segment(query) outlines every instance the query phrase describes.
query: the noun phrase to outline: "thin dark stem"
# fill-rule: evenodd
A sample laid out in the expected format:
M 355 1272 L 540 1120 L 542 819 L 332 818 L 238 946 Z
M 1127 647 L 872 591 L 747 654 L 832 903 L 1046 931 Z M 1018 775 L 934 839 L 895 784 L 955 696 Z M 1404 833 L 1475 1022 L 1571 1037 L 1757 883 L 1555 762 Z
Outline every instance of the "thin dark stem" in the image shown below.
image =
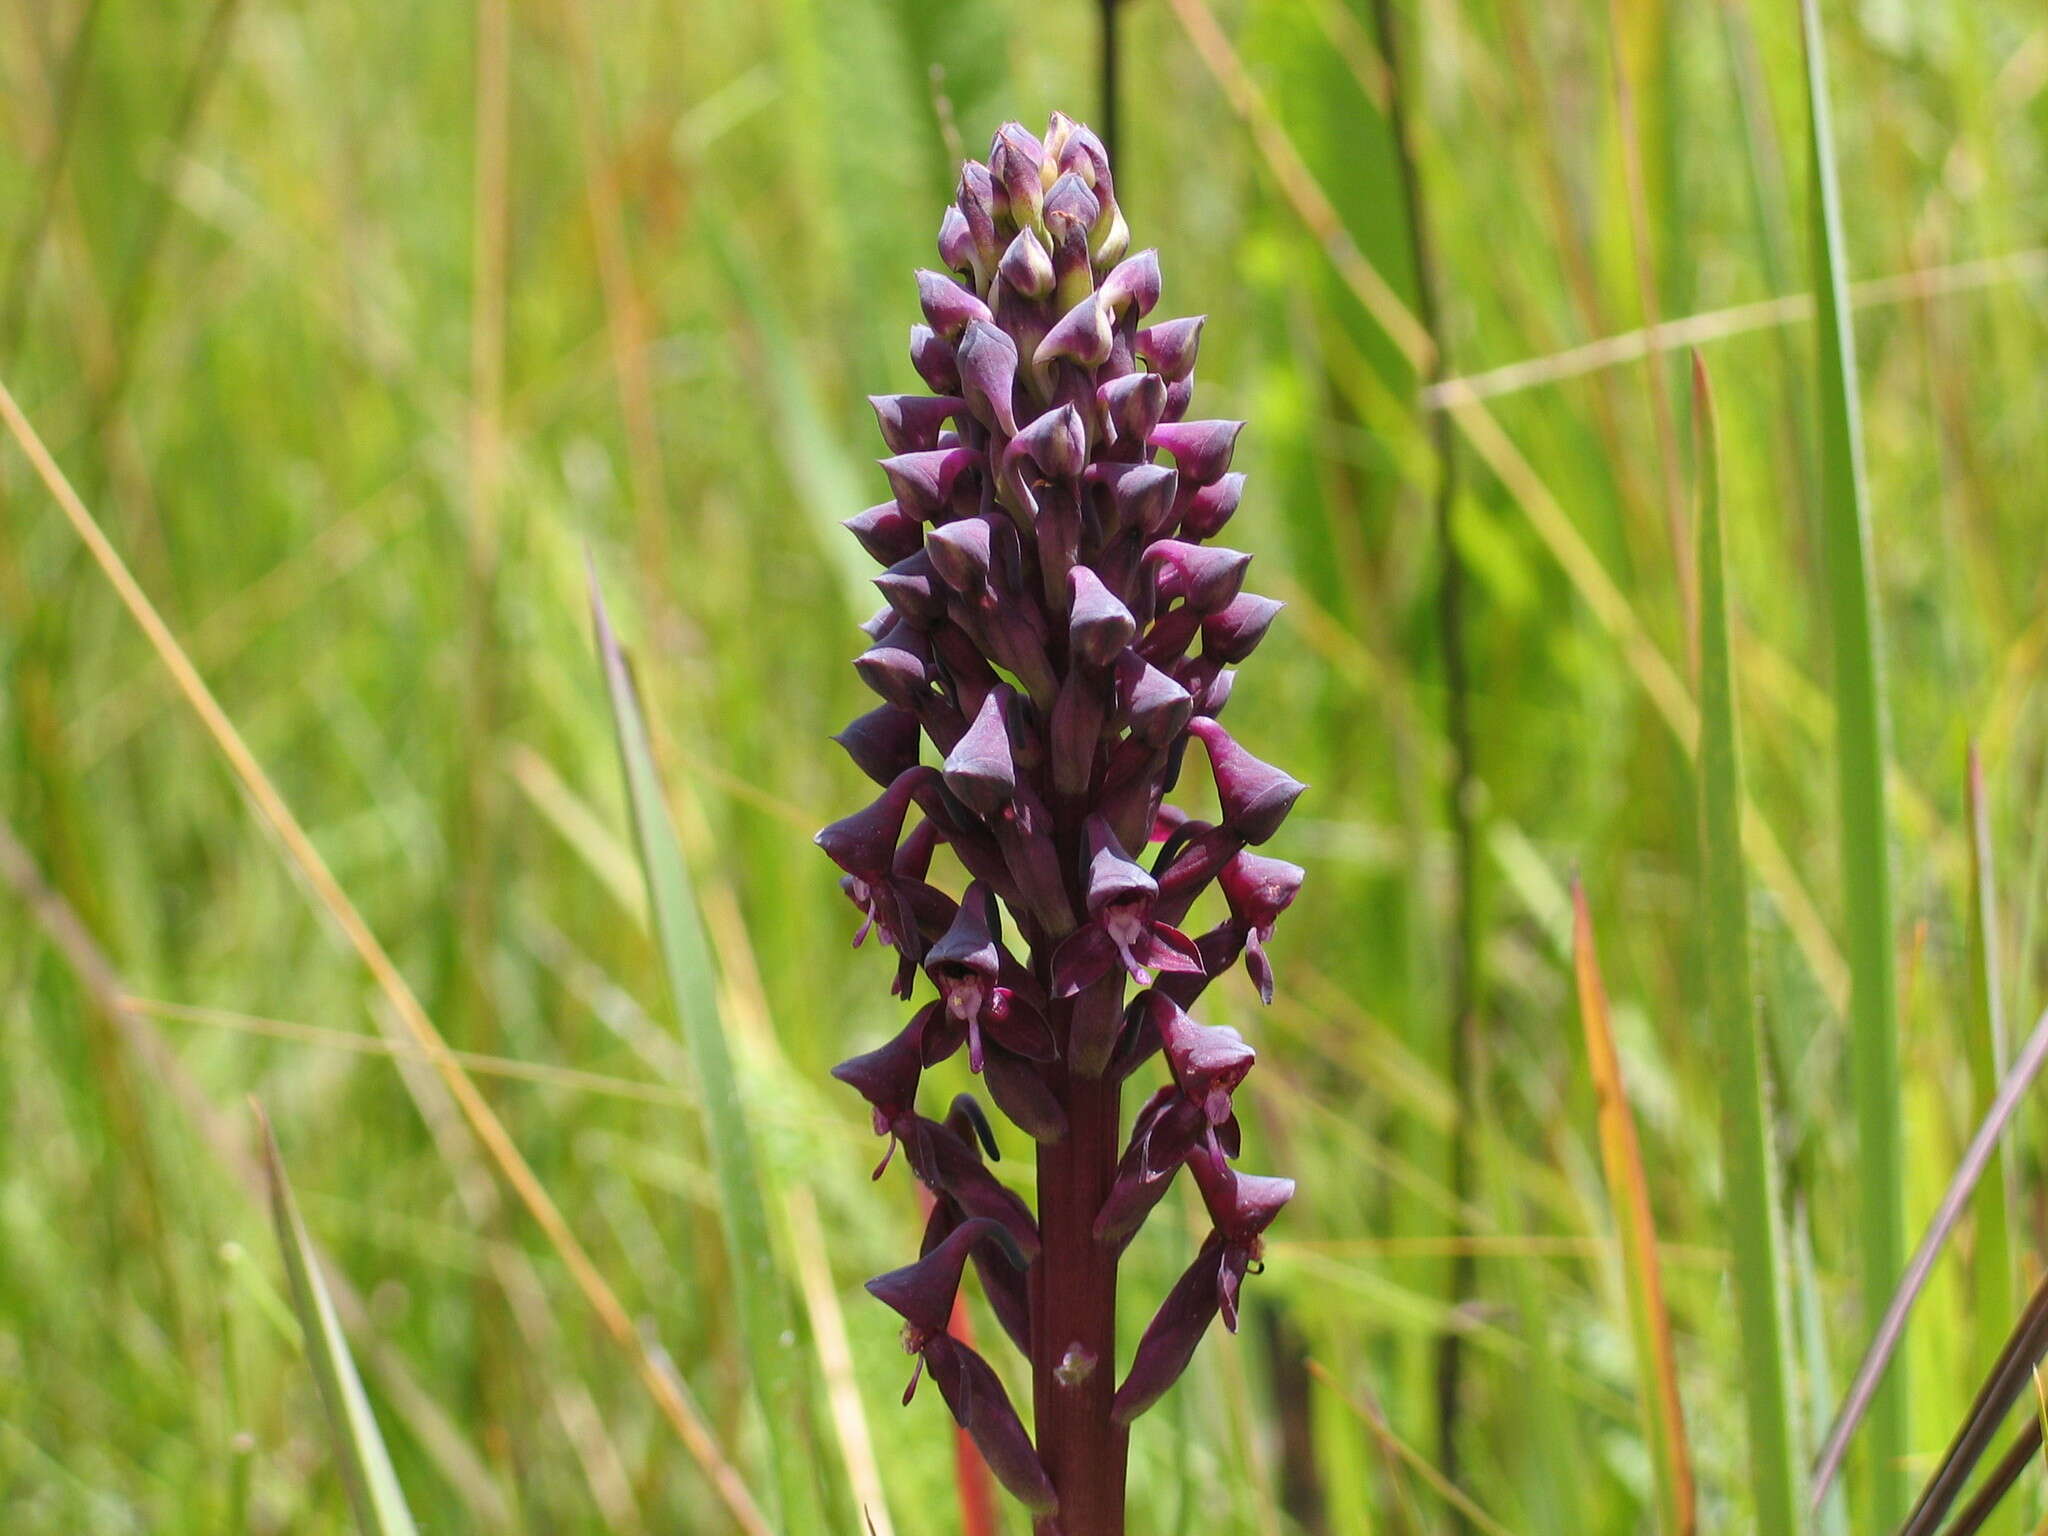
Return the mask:
M 1435 521 L 1441 567 L 1437 615 L 1446 691 L 1446 729 L 1452 759 L 1446 789 L 1446 812 L 1454 844 L 1452 896 L 1456 935 L 1450 966 L 1450 1070 L 1459 1116 L 1452 1148 L 1452 1187 L 1461 1210 L 1469 1199 L 1471 1181 L 1470 1128 L 1474 1095 L 1472 1038 L 1483 984 L 1480 928 L 1476 899 L 1478 839 L 1473 806 L 1474 755 L 1465 628 L 1465 572 L 1456 541 L 1457 465 L 1453 425 L 1447 412 L 1430 413 L 1429 431 L 1437 465 Z M 1391 0 L 1373 0 L 1378 41 L 1387 66 L 1387 110 L 1396 152 L 1415 289 L 1417 316 L 1433 343 L 1424 383 L 1436 383 L 1449 375 L 1448 347 L 1441 320 L 1437 272 L 1410 112 L 1410 88 Z M 1462 1371 L 1461 1336 L 1451 1327 L 1439 1339 L 1437 1380 L 1438 1464 L 1448 1479 L 1458 1478 L 1457 1431 Z M 1452 1264 L 1451 1296 L 1460 1301 L 1473 1289 L 1476 1262 L 1462 1250 Z
M 1070 1078 L 1064 1088 L 1070 1131 L 1059 1143 L 1038 1148 L 1039 1227 L 1043 1251 L 1032 1272 L 1033 1390 L 1038 1452 L 1061 1500 L 1057 1525 L 1041 1522 L 1041 1536 L 1123 1536 L 1127 1431 L 1110 1420 L 1116 1369 L 1116 1251 L 1094 1238 L 1093 1223 L 1112 1185 L 1119 1151 L 1119 1085 L 1110 1078 Z

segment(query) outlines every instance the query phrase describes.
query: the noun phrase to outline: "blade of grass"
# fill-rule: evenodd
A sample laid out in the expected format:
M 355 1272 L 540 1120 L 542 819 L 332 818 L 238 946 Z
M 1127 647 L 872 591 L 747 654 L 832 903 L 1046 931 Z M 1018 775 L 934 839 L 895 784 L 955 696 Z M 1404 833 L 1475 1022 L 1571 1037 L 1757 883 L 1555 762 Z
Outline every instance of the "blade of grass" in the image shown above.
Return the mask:
M 1857 1135 L 1862 1285 L 1866 1316 L 1882 1316 L 1905 1251 L 1899 1048 L 1885 780 L 1886 730 L 1855 347 L 1830 111 L 1824 38 L 1816 0 L 1800 0 L 1808 116 L 1819 356 L 1822 520 L 1838 726 L 1836 754 L 1848 961 L 1851 975 L 1849 1056 Z M 1908 1400 L 1903 1372 L 1889 1381 L 1872 1404 L 1866 1502 L 1860 1517 L 1871 1529 L 1889 1526 L 1903 1503 Z
M 1358 1396 L 1345 1389 L 1321 1362 L 1311 1359 L 1306 1363 L 1310 1375 L 1330 1390 L 1366 1424 L 1385 1454 L 1391 1466 L 1396 1461 L 1409 1467 L 1450 1509 L 1484 1536 L 1511 1536 L 1507 1529 L 1393 1430 L 1369 1388 L 1361 1380 Z
M 271 1208 L 306 1349 L 329 1421 L 332 1445 L 362 1536 L 418 1536 L 414 1523 L 354 1363 L 321 1272 L 320 1262 L 296 1205 L 268 1117 L 254 1100 L 250 1101 L 259 1126 Z
M 1880 1321 L 1816 1463 L 1813 1496 L 1817 1502 L 1838 1470 L 1851 1435 L 1865 1416 L 1903 1331 L 1908 1317 L 1949 1234 L 1953 1231 L 2000 1143 L 2001 1136 L 2048 1059 L 2048 1012 L 2044 1012 L 2003 1081 L 1961 1160 L 1899 1282 L 1884 1304 Z
M 1703 363 L 1694 355 L 1693 390 L 1698 485 L 1697 527 L 1701 589 L 1701 711 L 1700 774 L 1708 1009 L 1719 1050 L 1724 1177 L 1741 1345 L 1757 1527 L 1789 1534 L 1800 1529 L 1794 1486 L 1793 1416 L 1785 1363 L 1790 1357 L 1785 1323 L 1776 1181 L 1752 980 L 1747 883 L 1740 832 L 1741 760 L 1733 691 L 1719 483 L 1719 459 L 1712 395 Z
M 1607 996 L 1596 953 L 1591 917 L 1581 885 L 1573 882 L 1575 968 L 1579 1006 L 1598 1103 L 1598 1136 L 1617 1227 L 1638 1370 L 1644 1382 L 1641 1392 L 1645 1429 L 1653 1463 L 1663 1531 L 1689 1536 L 1696 1527 L 1696 1494 L 1678 1386 L 1676 1363 L 1644 1167 L 1634 1121 L 1611 1028 Z
M 161 1097 L 177 1105 L 201 1140 L 244 1193 L 260 1207 L 268 1200 L 262 1169 L 186 1071 L 155 1025 L 135 1006 L 113 964 L 71 904 L 48 883 L 4 816 L 0 816 L 0 883 L 13 891 L 97 1010 L 117 1028 Z M 418 1384 L 401 1356 L 370 1333 L 367 1306 L 337 1273 L 329 1283 L 333 1300 L 346 1327 L 357 1334 L 364 1356 L 387 1400 L 482 1531 L 504 1531 L 514 1528 L 511 1510 L 480 1456 L 445 1409 Z
M 1459 397 L 1445 403 L 1469 445 L 1509 494 L 1595 619 L 1618 645 L 1643 691 L 1686 753 L 1696 752 L 1699 734 L 1698 708 L 1683 679 L 1654 641 L 1634 607 L 1554 492 L 1481 400 Z M 1419 373 L 1427 369 L 1434 348 L 1426 330 L 1363 255 L 1204 0 L 1168 0 L 1176 18 L 1256 143 L 1277 186 L 1366 312 Z M 1792 860 L 1757 808 L 1742 806 L 1744 842 L 1814 976 L 1833 1005 L 1847 997 L 1845 966 Z
M 716 974 L 677 835 L 661 786 L 638 696 L 609 619 L 593 570 L 589 578 L 592 616 L 656 938 L 672 1000 L 692 1055 L 720 1192 L 720 1209 L 735 1307 L 749 1367 L 749 1386 L 760 1412 L 782 1511 L 791 1528 L 809 1530 L 817 1525 L 815 1486 L 805 1448 L 808 1382 L 794 1338 L 785 1282 L 779 1270 L 766 1211 L 766 1190 L 719 1012 Z
M 354 950 L 412 1037 L 443 1077 L 499 1171 L 566 1266 L 607 1335 L 626 1354 L 656 1404 L 742 1529 L 752 1536 L 770 1536 L 758 1506 L 674 1371 L 665 1370 L 513 1139 L 460 1063 L 389 954 L 352 901 L 175 636 L 57 464 L 5 385 L 0 383 L 0 417 L 123 605 L 149 642 L 313 896 Z

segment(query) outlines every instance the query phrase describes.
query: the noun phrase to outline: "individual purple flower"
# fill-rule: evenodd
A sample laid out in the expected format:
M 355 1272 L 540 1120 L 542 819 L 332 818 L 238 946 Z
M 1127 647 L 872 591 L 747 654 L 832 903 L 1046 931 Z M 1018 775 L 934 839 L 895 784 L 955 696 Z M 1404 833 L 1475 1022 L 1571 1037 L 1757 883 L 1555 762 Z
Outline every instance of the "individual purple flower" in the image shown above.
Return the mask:
M 998 1223 L 978 1218 L 962 1222 L 940 1243 L 914 1263 L 868 1281 L 869 1291 L 904 1317 L 903 1347 L 918 1360 L 902 1398 L 906 1406 L 913 1398 L 920 1378 L 928 1369 L 958 1423 L 967 1430 L 1004 1486 L 1035 1513 L 1056 1510 L 1058 1498 L 1000 1381 L 978 1354 L 947 1331 L 969 1251 L 980 1243 L 1007 1244 L 1007 1235 Z M 1023 1256 L 1010 1247 L 1005 1254 L 1021 1270 Z
M 1278 916 L 1294 901 L 1306 873 L 1298 865 L 1241 851 L 1223 868 L 1219 881 L 1234 920 L 1243 932 L 1246 967 L 1264 1002 L 1271 1004 L 1274 988 L 1273 973 L 1263 945 L 1271 939 Z
M 819 834 L 861 924 L 897 952 L 894 992 L 909 1000 L 925 978 L 934 992 L 889 1039 L 834 1069 L 865 1100 L 886 1147 L 878 1178 L 898 1151 L 931 1198 L 919 1260 L 870 1285 L 905 1321 L 905 1341 L 1008 1490 L 1063 1529 L 1103 1536 L 1122 1532 L 1123 1424 L 1167 1390 L 1216 1314 L 1235 1326 L 1238 1288 L 1291 1185 L 1234 1174 L 1240 1139 L 1234 1097 L 1256 1056 L 1237 1031 L 1189 1016 L 1208 986 L 1242 959 L 1263 997 L 1273 990 L 1266 945 L 1300 883 L 1299 869 L 1248 851 L 1275 836 L 1304 786 L 1246 751 L 1215 720 L 1281 607 L 1243 587 L 1251 556 L 1210 542 L 1239 512 L 1247 479 L 1234 465 L 1243 423 L 1191 416 L 1202 319 L 1154 318 L 1165 288 L 1157 252 L 1134 251 L 1104 146 L 1085 126 L 1056 115 L 1043 138 L 1007 123 L 984 162 L 967 162 L 938 229 L 938 267 L 917 274 L 911 365 L 930 392 L 873 396 L 889 498 L 846 521 L 876 565 L 882 601 L 854 670 L 878 701 L 835 738 L 880 795 Z M 1114 1382 L 1115 1259 L 1186 1166 L 1198 1180 L 1215 1229 L 1148 1329 L 1121 1389 Z M 994 1131 L 970 1095 L 933 1120 L 917 1103 L 933 1070 L 962 1054 L 998 1109 L 1037 1143 L 1039 1216 L 997 1177 Z M 1032 1361 L 1034 1441 L 991 1368 L 947 1330 L 968 1262 L 1004 1332 Z M 1216 821 L 1195 820 L 1169 800 L 1194 739 L 1202 743 L 1221 809 Z M 1117 1084 L 1161 1063 L 1168 1077 L 1122 1126 Z M 1193 939 L 1179 925 L 1217 887 L 1229 914 Z M 943 872 L 966 874 L 957 901 Z
M 1237 1174 L 1223 1159 L 1197 1155 L 1188 1159 L 1215 1227 L 1194 1260 L 1170 1292 L 1141 1339 L 1126 1378 L 1117 1391 L 1112 1412 L 1116 1422 L 1127 1425 L 1161 1398 L 1186 1368 L 1211 1321 L 1220 1313 L 1228 1330 L 1236 1332 L 1240 1287 L 1247 1273 L 1256 1273 L 1261 1262 L 1263 1233 L 1295 1192 L 1294 1180 Z
M 1104 819 L 1091 816 L 1085 828 L 1089 858 L 1086 900 L 1090 921 L 1071 936 L 1056 953 L 1053 967 L 1055 996 L 1069 997 L 1090 986 L 1118 964 L 1138 986 L 1151 986 L 1154 972 L 1200 972 L 1202 962 L 1193 942 L 1175 928 L 1152 918 L 1159 892 L 1157 882 L 1127 854 Z

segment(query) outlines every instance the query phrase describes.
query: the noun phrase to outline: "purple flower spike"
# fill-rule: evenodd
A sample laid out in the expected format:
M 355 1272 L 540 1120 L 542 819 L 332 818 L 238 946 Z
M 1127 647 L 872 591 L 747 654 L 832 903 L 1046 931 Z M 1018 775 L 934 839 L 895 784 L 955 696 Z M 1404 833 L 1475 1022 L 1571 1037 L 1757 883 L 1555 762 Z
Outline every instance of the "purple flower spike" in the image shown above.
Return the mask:
M 1193 372 L 1205 315 L 1161 322 L 1138 332 L 1135 339 L 1135 351 L 1150 362 L 1154 370 L 1171 383 L 1187 380 Z
M 1248 753 L 1212 718 L 1196 717 L 1189 725 L 1190 733 L 1201 739 L 1206 747 L 1226 820 L 1255 845 L 1265 843 L 1277 830 L 1307 786 Z
M 929 393 L 874 396 L 892 499 L 849 518 L 885 599 L 854 667 L 880 701 L 835 738 L 880 794 L 819 834 L 860 925 L 893 950 L 892 992 L 907 1002 L 929 985 L 896 1037 L 834 1069 L 863 1098 L 875 1127 L 931 1196 L 918 1260 L 870 1287 L 906 1319 L 904 1342 L 939 1389 L 1003 1486 L 1059 1530 L 1123 1536 L 1124 1425 L 1170 1387 L 1216 1315 L 1236 1326 L 1239 1288 L 1292 1185 L 1233 1173 L 1241 1138 L 1232 1100 L 1256 1057 L 1236 1031 L 1199 1024 L 1187 1011 L 1240 960 L 1264 998 L 1274 989 L 1267 942 L 1302 878 L 1296 867 L 1246 850 L 1274 836 L 1304 786 L 1241 749 L 1214 719 L 1281 607 L 1243 589 L 1249 556 L 1211 542 L 1240 512 L 1246 476 L 1230 468 L 1241 424 L 1192 417 L 1202 318 L 1152 320 L 1164 286 L 1158 253 L 1134 246 L 1104 145 L 1085 125 L 1055 114 L 1043 139 L 1005 123 L 983 162 L 967 162 L 938 226 L 938 270 L 920 272 L 910 359 Z M 1115 1382 L 1116 1259 L 1186 1166 L 1199 1181 L 1214 1229 L 1146 1331 L 1127 1379 Z M 1039 1213 L 1003 1183 L 987 1116 L 964 1094 L 939 1121 L 916 1104 L 927 1075 L 957 1055 L 979 1079 L 980 1099 L 1035 1141 Z M 989 1364 L 946 1330 L 969 1261 L 1004 1335 L 1030 1360 L 1031 1415 L 1021 1418 Z M 1199 737 L 1222 810 L 1201 821 L 1168 800 Z M 1180 928 L 1205 892 L 1218 885 L 1229 912 L 1193 939 Z

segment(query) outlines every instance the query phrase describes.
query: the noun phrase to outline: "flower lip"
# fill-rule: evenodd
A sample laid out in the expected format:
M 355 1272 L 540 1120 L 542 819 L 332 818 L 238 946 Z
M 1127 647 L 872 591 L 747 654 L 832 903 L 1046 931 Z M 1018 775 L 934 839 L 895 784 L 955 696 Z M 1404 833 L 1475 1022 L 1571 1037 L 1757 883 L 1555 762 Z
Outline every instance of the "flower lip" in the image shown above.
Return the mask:
M 1100 917 L 1106 908 L 1117 907 L 1131 908 L 1136 922 L 1142 925 L 1158 892 L 1157 884 L 1141 865 L 1129 857 L 1106 820 L 1099 815 L 1091 815 L 1084 828 L 1089 854 L 1087 905 L 1091 916 Z
M 1300 866 L 1282 860 L 1241 851 L 1224 866 L 1218 881 L 1233 915 L 1251 925 L 1263 937 L 1270 937 L 1275 921 L 1295 900 L 1306 874 Z

